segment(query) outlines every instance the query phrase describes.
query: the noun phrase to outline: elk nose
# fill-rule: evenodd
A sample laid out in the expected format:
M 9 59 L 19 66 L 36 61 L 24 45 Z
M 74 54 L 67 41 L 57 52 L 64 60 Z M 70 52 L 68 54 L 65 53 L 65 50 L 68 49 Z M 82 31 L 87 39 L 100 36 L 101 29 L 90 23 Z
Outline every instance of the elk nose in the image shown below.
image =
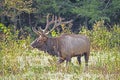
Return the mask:
M 33 45 L 32 47 L 30 43 L 30 49 L 33 50 L 34 49 Z
M 34 47 L 33 43 L 30 44 L 31 48 L 35 48 Z

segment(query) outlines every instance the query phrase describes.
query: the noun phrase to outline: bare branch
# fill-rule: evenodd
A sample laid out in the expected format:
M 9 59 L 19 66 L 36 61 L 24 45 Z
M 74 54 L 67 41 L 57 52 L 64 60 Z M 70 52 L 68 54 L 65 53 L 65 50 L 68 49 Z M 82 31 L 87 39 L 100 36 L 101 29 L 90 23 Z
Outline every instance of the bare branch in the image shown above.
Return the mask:
M 103 10 L 107 8 L 111 0 L 108 0 L 108 1 Z

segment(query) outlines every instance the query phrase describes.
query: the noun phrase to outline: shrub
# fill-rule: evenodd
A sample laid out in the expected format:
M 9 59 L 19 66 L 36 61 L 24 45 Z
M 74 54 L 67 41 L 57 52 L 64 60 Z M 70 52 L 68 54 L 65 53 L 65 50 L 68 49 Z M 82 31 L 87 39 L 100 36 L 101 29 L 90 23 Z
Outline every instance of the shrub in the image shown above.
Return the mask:
M 14 74 L 19 72 L 20 70 L 20 68 L 17 58 L 18 57 L 25 54 L 24 53 L 25 51 L 26 53 L 29 47 L 30 42 L 30 38 L 29 37 L 26 39 L 22 40 L 18 40 L 18 31 L 17 31 L 13 33 L 9 28 L 5 28 L 7 27 L 5 26 L 1 24 L 0 23 L 1 34 L 5 35 L 3 36 L 5 37 L 1 36 L 2 38 L 0 41 L 0 66 L 1 64 L 0 69 L 0 73 L 5 75 L 6 74 L 10 73 Z
M 114 25 L 112 29 L 111 27 L 110 30 L 107 29 L 104 24 L 104 21 L 99 21 L 95 23 L 93 27 L 93 30 L 89 30 L 85 29 L 85 27 L 82 28 L 80 34 L 84 34 L 89 36 L 91 44 L 91 49 L 94 50 L 110 50 L 112 48 L 116 48 L 117 50 L 120 46 L 120 35 L 119 37 L 120 33 L 120 26 L 116 25 Z

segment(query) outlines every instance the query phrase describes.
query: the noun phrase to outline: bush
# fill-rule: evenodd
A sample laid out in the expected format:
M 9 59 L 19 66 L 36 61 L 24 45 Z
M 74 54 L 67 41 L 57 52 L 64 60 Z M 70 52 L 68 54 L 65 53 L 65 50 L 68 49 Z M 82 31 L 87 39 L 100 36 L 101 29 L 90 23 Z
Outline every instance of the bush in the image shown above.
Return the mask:
M 30 41 L 30 37 L 29 37 L 26 39 L 22 40 L 18 40 L 18 31 L 14 32 L 14 33 L 9 30 L 11 29 L 6 28 L 4 25 L 0 24 L 1 34 L 2 34 L 6 37 L 1 36 L 2 38 L 0 41 L 0 66 L 1 64 L 0 69 L 0 73 L 5 75 L 6 74 L 10 73 L 14 74 L 19 72 L 20 70 L 20 68 L 17 58 L 18 57 L 25 54 L 23 53 L 26 52 L 27 52 L 29 47 Z
M 85 27 L 83 27 L 80 33 L 80 34 L 84 34 L 89 36 L 91 44 L 91 49 L 94 50 L 110 50 L 114 48 L 116 48 L 118 51 L 118 49 L 120 46 L 120 26 L 116 25 L 112 26 L 114 27 L 109 30 L 105 27 L 104 22 L 105 21 L 99 21 L 95 23 L 93 27 L 93 30 L 90 31 L 90 30 L 85 29 Z

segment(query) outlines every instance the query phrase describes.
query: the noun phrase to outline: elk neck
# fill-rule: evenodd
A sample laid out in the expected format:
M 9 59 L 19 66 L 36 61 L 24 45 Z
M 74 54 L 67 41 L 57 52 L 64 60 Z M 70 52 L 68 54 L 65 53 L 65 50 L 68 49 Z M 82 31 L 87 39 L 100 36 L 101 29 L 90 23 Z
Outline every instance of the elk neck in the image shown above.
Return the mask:
M 46 48 L 45 48 L 48 53 L 49 54 L 54 56 L 58 56 L 58 38 L 48 38 L 46 42 Z

